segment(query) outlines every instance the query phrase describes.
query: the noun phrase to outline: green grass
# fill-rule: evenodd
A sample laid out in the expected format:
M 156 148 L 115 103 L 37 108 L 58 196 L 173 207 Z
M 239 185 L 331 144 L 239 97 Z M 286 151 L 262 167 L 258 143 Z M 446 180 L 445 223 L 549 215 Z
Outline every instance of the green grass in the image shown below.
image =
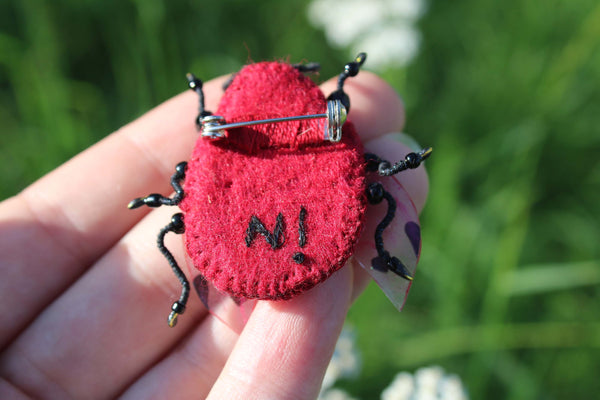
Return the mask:
M 590 398 L 599 392 L 600 346 L 600 245 L 600 84 L 600 5 L 591 0 L 532 2 L 524 0 L 501 2 L 466 0 L 432 2 L 420 25 L 423 41 L 420 55 L 408 68 L 388 70 L 382 75 L 401 92 L 407 104 L 407 132 L 436 150 L 428 165 L 431 181 L 430 197 L 422 217 L 423 257 L 405 311 L 399 315 L 374 285 L 349 313 L 365 363 L 360 379 L 342 384 L 358 398 L 374 398 L 397 372 L 436 363 L 462 377 L 473 399 Z M 3 1 L 0 11 L 0 198 L 12 195 L 49 170 L 158 103 L 185 89 L 184 75 L 189 69 L 205 79 L 233 71 L 247 61 L 290 56 L 292 61 L 321 61 L 323 77 L 333 76 L 348 58 L 342 51 L 329 49 L 322 32 L 307 25 L 304 1 L 224 1 L 217 5 L 178 1 Z

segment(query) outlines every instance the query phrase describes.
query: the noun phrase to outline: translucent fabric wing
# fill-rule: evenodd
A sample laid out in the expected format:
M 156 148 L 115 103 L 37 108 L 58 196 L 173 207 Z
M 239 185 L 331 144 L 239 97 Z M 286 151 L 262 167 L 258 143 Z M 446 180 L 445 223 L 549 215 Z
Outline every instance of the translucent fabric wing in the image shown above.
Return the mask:
M 395 176 L 380 179 L 386 189 L 396 201 L 396 211 L 394 221 L 384 230 L 383 237 L 385 247 L 392 256 L 397 256 L 414 277 L 420 254 L 421 242 L 420 225 L 416 209 L 409 195 Z M 380 270 L 373 267 L 372 260 L 377 256 L 374 235 L 378 222 L 382 220 L 387 211 L 387 203 L 384 199 L 381 204 L 368 206 L 366 217 L 367 223 L 363 232 L 359 247 L 355 257 L 356 262 L 369 273 L 398 310 L 402 310 L 412 282 L 401 277 L 390 271 Z
M 192 261 L 186 253 L 186 262 L 191 279 L 192 290 L 196 292 L 202 303 L 209 313 L 222 322 L 237 333 L 241 333 L 250 316 L 257 301 L 253 299 L 235 298 L 230 295 L 215 288 L 193 265 Z

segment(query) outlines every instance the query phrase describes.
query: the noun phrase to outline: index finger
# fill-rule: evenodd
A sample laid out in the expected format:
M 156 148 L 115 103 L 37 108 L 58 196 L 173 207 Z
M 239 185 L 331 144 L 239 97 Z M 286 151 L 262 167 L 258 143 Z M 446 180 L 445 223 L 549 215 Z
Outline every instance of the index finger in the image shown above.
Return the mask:
M 0 290 L 4 300 L 0 305 L 0 326 L 4 327 L 0 334 L 0 349 L 44 307 L 75 280 L 144 216 L 145 212 L 128 212 L 126 206 L 128 201 L 152 188 L 156 191 L 170 193 L 169 178 L 177 162 L 187 159 L 191 148 L 197 137 L 194 121 L 197 110 L 197 96 L 189 91 L 167 101 L 75 157 L 33 184 L 18 195 L 3 202 L 0 207 L 0 253 L 3 257 L 3 266 L 0 270 Z M 222 94 L 222 84 L 226 78 L 222 77 L 205 83 L 208 107 L 215 107 Z

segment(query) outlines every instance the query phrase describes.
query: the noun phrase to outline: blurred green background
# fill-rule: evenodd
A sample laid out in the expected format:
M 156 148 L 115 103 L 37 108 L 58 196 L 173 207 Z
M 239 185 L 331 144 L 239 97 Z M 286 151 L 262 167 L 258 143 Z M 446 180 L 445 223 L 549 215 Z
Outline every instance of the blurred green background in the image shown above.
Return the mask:
M 417 26 L 422 38 L 418 55 L 407 67 L 390 67 L 380 73 L 401 93 L 407 105 L 407 132 L 436 151 L 427 165 L 431 181 L 430 198 L 422 216 L 423 256 L 405 311 L 398 313 L 374 284 L 349 313 L 364 361 L 360 377 L 339 384 L 358 399 L 376 398 L 397 372 L 434 364 L 460 376 L 473 399 L 535 399 L 594 398 L 600 391 L 600 245 L 600 5 L 597 0 L 499 1 L 432 1 Z M 236 70 L 247 61 L 288 57 L 292 62 L 317 61 L 322 64 L 321 77 L 334 76 L 349 58 L 347 49 L 331 49 L 323 32 L 307 22 L 307 1 L 129 1 L 101 0 L 4 1 L 0 5 L 0 198 L 6 198 L 120 126 L 186 88 L 184 75 L 188 70 L 205 79 Z M 339 2 L 346 11 L 353 2 Z

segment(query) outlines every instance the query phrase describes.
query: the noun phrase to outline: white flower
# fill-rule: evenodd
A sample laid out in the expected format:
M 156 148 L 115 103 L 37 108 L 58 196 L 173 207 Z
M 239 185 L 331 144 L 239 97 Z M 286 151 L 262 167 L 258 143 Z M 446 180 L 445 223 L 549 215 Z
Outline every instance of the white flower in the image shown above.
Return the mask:
M 465 390 L 459 377 L 455 375 L 449 375 L 451 376 L 446 376 L 440 384 L 440 400 L 464 400 L 468 399 Z
M 344 328 L 336 344 L 335 350 L 329 365 L 326 371 L 323 382 L 319 399 L 326 399 L 330 400 L 329 395 L 330 389 L 338 379 L 343 378 L 355 377 L 360 371 L 360 358 L 355 346 L 355 338 L 354 334 L 350 329 Z
M 435 398 L 438 389 L 438 385 L 442 378 L 444 374 L 444 372 L 442 368 L 438 366 L 431 366 L 433 367 L 422 368 L 416 371 L 415 374 L 416 385 L 421 395 L 432 396 L 431 398 Z
M 468 396 L 459 377 L 455 375 L 447 375 L 439 365 L 418 369 L 413 375 L 407 372 L 401 372 L 397 374 L 392 382 L 381 394 L 381 400 L 467 400 Z M 343 390 L 332 388 L 333 384 L 340 378 L 348 378 L 357 376 L 360 371 L 360 359 L 355 346 L 355 335 L 350 329 L 344 328 L 338 340 L 331 360 L 326 372 L 318 400 L 356 400 Z
M 445 375 L 443 369 L 438 366 L 433 366 L 420 369 L 415 372 L 414 377 L 406 372 L 402 372 L 396 375 L 392 383 L 382 392 L 381 399 L 384 400 L 467 400 L 468 396 L 459 378 L 455 375 Z
M 308 6 L 308 19 L 314 25 L 324 29 L 326 37 L 331 44 L 336 47 L 351 49 L 353 57 L 356 53 L 363 51 L 368 52 L 369 67 L 373 69 L 383 69 L 390 66 L 403 66 L 407 64 L 416 56 L 420 43 L 420 36 L 415 26 L 417 21 L 425 11 L 424 0 L 373 0 L 369 1 L 353 0 L 314 0 Z
M 414 380 L 411 374 L 406 372 L 402 372 L 397 374 L 392 383 L 382 392 L 381 397 L 382 400 L 402 400 L 409 399 L 411 395 L 414 391 Z
M 356 400 L 356 399 L 352 397 L 346 392 L 342 390 L 338 389 L 330 389 L 328 390 L 318 397 L 318 400 Z
M 384 25 L 373 30 L 368 34 L 356 41 L 352 46 L 352 54 L 357 54 L 362 51 L 368 52 L 368 66 L 375 70 L 382 70 L 389 66 L 397 65 L 402 66 L 407 65 L 417 54 L 421 40 L 418 31 L 406 25 Z

